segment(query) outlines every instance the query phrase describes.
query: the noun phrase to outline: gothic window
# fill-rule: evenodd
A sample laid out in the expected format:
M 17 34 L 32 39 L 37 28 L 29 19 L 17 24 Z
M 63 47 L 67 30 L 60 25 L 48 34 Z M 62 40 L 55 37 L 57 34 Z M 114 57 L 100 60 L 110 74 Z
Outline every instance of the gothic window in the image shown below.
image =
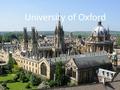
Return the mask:
M 75 78 L 76 78 L 76 71 L 74 71 L 71 67 L 69 71 L 69 76 Z
M 42 62 L 41 67 L 41 74 L 46 76 L 47 74 L 47 68 L 44 62 L 43 64 Z

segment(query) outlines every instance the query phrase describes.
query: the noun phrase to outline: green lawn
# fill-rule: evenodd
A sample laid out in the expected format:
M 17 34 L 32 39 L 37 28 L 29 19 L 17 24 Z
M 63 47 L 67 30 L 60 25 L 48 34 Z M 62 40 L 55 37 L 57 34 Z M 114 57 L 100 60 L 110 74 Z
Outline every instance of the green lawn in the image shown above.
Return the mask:
M 28 90 L 24 88 L 26 87 L 25 86 L 28 84 L 26 83 L 19 82 L 16 82 L 12 83 L 7 83 L 7 87 L 9 87 L 9 90 Z M 12 80 L 15 75 L 16 74 L 6 74 L 8 75 L 3 75 L 1 76 L 0 74 L 0 81 Z M 36 86 L 32 86 L 33 89 L 37 87 Z
M 16 82 L 14 83 L 8 83 L 7 85 L 9 88 L 9 90 L 31 90 L 29 89 L 27 89 L 25 88 L 28 83 Z M 36 86 L 31 86 L 32 88 L 31 89 L 36 89 L 38 87 Z
M 1 76 L 0 74 L 0 81 L 12 80 L 15 75 L 16 74 L 6 74 L 8 75 L 3 75 Z
M 27 84 L 28 83 L 16 82 L 14 83 L 8 83 L 7 85 L 9 88 L 9 90 L 26 90 L 25 87 Z

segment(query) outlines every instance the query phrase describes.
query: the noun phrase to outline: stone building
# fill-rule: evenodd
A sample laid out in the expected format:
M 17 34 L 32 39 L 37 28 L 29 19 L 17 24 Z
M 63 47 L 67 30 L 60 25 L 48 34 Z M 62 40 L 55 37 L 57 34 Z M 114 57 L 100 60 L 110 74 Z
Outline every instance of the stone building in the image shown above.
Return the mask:
M 92 53 L 88 53 L 79 55 L 65 55 L 58 57 L 48 58 L 44 58 L 44 57 L 39 60 L 35 60 L 34 58 L 34 60 L 26 57 L 21 56 L 23 55 L 17 54 L 13 54 L 13 56 L 18 64 L 19 66 L 20 67 L 21 67 L 26 70 L 41 76 L 46 79 L 54 79 L 55 77 L 54 78 L 55 70 L 55 63 L 61 61 L 62 61 L 65 66 L 66 76 L 67 74 L 70 78 L 72 82 L 73 80 L 76 84 L 83 83 L 97 82 L 97 75 L 96 71 L 100 68 L 109 69 L 107 70 L 112 70 L 112 65 L 108 57 L 106 52 L 105 51 L 101 51 L 101 52 Z
M 31 58 L 39 60 L 40 59 L 43 57 L 48 58 L 57 57 L 61 55 L 59 54 L 65 54 L 65 49 L 66 51 L 64 40 L 64 35 L 63 26 L 61 25 L 60 16 L 59 19 L 55 29 L 53 40 L 49 40 L 43 39 L 44 40 L 39 39 L 39 35 L 35 28 L 36 27 L 32 27 L 31 40 L 31 42 L 28 42 L 28 39 L 27 30 L 28 29 L 24 28 L 24 36 L 23 40 L 24 38 L 23 42 L 24 44 L 21 43 L 21 48 L 23 48 L 22 50 L 24 51 L 20 52 L 25 56 L 27 57 L 31 57 Z
M 103 27 L 105 26 L 103 26 L 101 21 L 99 21 L 97 26 L 93 31 L 90 37 L 89 38 L 86 42 L 87 53 L 88 52 L 93 52 L 100 51 L 104 50 L 110 53 L 114 52 L 113 51 L 113 42 L 110 37 L 111 36 L 110 33 L 109 28 L 107 29 Z
M 112 65 L 108 57 L 106 52 L 104 51 L 100 52 L 86 54 L 86 56 L 82 56 L 82 57 L 80 56 L 76 57 L 72 57 L 65 65 L 66 73 L 70 78 L 71 80 L 77 84 L 82 83 L 98 82 L 97 71 L 99 68 L 103 68 L 108 70 L 112 70 Z

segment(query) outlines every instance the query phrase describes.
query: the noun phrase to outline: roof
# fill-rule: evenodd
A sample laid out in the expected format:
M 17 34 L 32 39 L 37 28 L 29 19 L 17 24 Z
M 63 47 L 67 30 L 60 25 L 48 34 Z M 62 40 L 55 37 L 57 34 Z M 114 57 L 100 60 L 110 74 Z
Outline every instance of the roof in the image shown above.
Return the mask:
M 101 22 L 102 21 L 98 22 L 98 24 L 96 28 L 95 28 L 93 32 L 93 36 L 99 36 L 97 35 L 103 36 L 109 34 L 109 31 L 105 29 Z
M 102 59 L 104 60 L 105 59 L 105 61 L 104 62 L 106 63 L 106 62 L 109 62 L 109 60 L 107 56 L 107 52 L 106 51 L 99 51 L 99 52 L 91 52 L 92 53 L 78 54 L 78 55 L 67 55 L 67 54 L 63 54 L 60 57 L 49 58 L 49 59 L 47 59 L 51 64 L 55 64 L 55 62 L 62 61 L 63 63 L 67 63 L 71 58 L 74 58 L 76 62 L 78 63 L 78 62 L 82 64 L 88 61 L 91 63 L 91 60 L 93 63 L 94 59 L 97 61 L 97 60 L 99 60 L 98 62 L 101 62 L 102 63 L 102 61 L 99 60 L 100 57 Z M 101 57 L 102 57 L 102 58 Z M 95 63 L 95 62 L 94 63 Z
M 93 56 L 85 57 L 81 57 L 77 58 L 79 57 L 74 57 L 73 59 L 79 69 L 84 68 L 86 68 L 98 66 L 107 64 L 111 64 L 111 63 L 107 55 L 103 55 L 99 56 Z

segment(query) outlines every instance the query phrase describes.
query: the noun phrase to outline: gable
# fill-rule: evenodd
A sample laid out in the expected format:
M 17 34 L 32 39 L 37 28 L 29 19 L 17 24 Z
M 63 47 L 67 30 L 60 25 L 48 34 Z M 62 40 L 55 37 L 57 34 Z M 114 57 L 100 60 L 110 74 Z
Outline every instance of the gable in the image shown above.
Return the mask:
M 77 67 L 76 63 L 75 63 L 73 58 L 71 58 L 66 64 L 65 66 L 68 68 L 75 67 L 73 68 L 77 68 Z

